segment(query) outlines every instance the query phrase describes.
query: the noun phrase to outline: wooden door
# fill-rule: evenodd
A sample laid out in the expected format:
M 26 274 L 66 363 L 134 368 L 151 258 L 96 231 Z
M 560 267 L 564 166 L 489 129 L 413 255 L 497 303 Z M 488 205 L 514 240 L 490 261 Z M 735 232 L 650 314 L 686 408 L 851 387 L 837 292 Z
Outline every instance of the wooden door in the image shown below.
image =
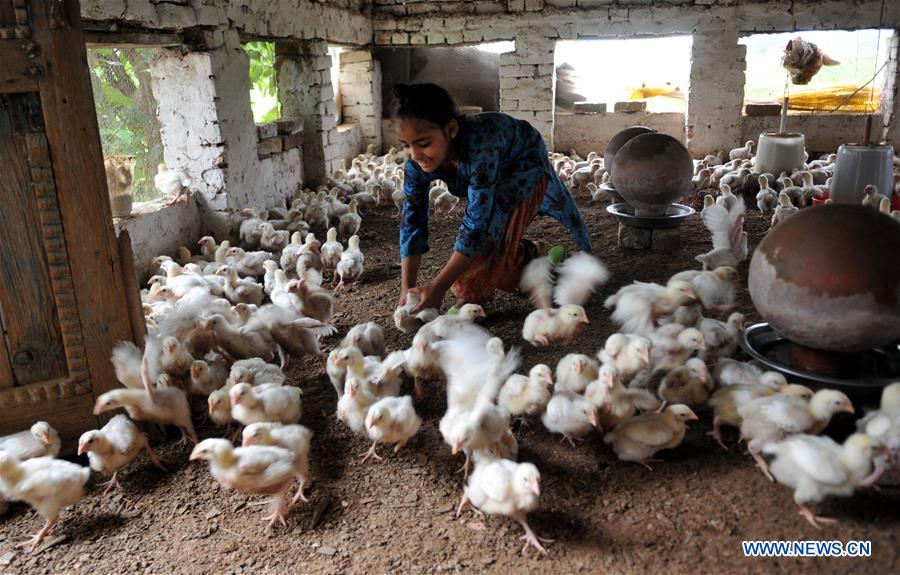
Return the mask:
M 26 428 L 39 419 L 47 420 L 62 434 L 64 452 L 73 452 L 78 434 L 99 424 L 92 411 L 95 396 L 118 385 L 109 359 L 112 346 L 118 341 L 132 338 L 119 255 L 108 200 L 101 148 L 77 0 L 0 0 L 0 328 L 0 436 Z

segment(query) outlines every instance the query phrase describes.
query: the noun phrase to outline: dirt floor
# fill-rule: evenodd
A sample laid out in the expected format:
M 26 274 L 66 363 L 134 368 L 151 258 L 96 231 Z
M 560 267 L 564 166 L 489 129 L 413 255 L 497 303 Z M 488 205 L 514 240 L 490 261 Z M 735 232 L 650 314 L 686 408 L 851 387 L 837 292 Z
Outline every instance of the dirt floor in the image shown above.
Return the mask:
M 205 462 L 187 462 L 190 447 L 155 437 L 155 446 L 171 463 L 167 472 L 159 471 L 143 456 L 121 474 L 124 490 L 105 496 L 94 486 L 85 500 L 65 513 L 57 532 L 66 539 L 34 554 L 13 549 L 13 544 L 41 527 L 39 516 L 17 503 L 0 525 L 0 573 L 343 573 L 430 572 L 557 573 L 657 573 L 748 572 L 900 573 L 900 490 L 863 491 L 851 499 L 828 501 L 815 509 L 841 521 L 818 532 L 798 516 L 789 489 L 768 482 L 747 455 L 734 448 L 726 452 L 704 433 L 711 428 L 709 414 L 703 414 L 679 448 L 664 453 L 652 472 L 638 465 L 619 462 L 596 432 L 576 449 L 560 443 L 537 422 L 517 431 L 521 460 L 535 462 L 542 475 L 541 507 L 529 516 L 536 533 L 552 540 L 547 557 L 521 553 L 520 528 L 511 518 L 480 518 L 467 511 L 459 520 L 453 515 L 463 487 L 460 462 L 443 443 L 437 425 L 446 405 L 442 388 L 433 384 L 417 409 L 425 422 L 419 434 L 398 454 L 361 464 L 358 457 L 369 445 L 332 418 L 337 398 L 325 375 L 308 360 L 292 367 L 292 381 L 304 389 L 304 424 L 313 430 L 311 503 L 298 506 L 288 517 L 288 526 L 265 531 L 263 499 L 221 489 L 210 476 Z M 681 250 L 668 253 L 621 250 L 616 243 L 617 226 L 604 207 L 579 199 L 597 255 L 611 268 L 612 280 L 588 303 L 589 330 L 568 349 L 534 349 L 521 339 L 520 328 L 530 308 L 525 298 L 503 295 L 496 300 L 484 325 L 509 344 L 524 347 L 522 374 L 537 361 L 554 365 L 565 352 L 594 353 L 615 329 L 601 303 L 607 295 L 632 280 L 664 282 L 674 272 L 696 267 L 693 256 L 711 249 L 698 215 L 684 224 Z M 342 333 L 358 322 L 374 320 L 384 325 L 390 350 L 410 345 L 411 338 L 394 329 L 391 317 L 399 292 L 397 224 L 392 208 L 364 217 L 362 245 L 366 257 L 364 281 L 339 298 L 342 309 L 335 318 Z M 741 540 L 871 540 L 872 556 L 866 559 L 744 559 Z M 430 253 L 421 273 L 427 279 L 448 258 L 459 215 L 433 227 Z M 529 236 L 574 246 L 564 229 L 549 218 L 534 224 Z M 753 250 L 767 227 L 754 208 L 746 220 Z M 745 289 L 739 299 L 739 310 L 758 322 Z M 199 428 L 200 437 L 222 435 L 208 424 Z M 740 266 L 744 278 L 749 261 Z

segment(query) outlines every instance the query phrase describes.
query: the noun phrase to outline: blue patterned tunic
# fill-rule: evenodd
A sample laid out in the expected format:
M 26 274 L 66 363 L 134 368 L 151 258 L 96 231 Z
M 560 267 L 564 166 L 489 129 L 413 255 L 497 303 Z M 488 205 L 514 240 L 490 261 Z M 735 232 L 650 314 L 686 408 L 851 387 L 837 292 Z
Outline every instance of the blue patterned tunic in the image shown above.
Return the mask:
M 490 237 L 498 245 L 509 218 L 533 192 L 541 177 L 547 176 L 549 184 L 538 215 L 554 217 L 572 233 L 580 249 L 586 252 L 592 251 L 587 230 L 572 196 L 550 165 L 546 146 L 539 132 L 527 122 L 501 113 L 483 113 L 461 118 L 458 140 L 461 155 L 455 179 L 440 169 L 430 174 L 423 172 L 413 160 L 406 159 L 404 188 L 405 198 L 400 229 L 400 245 L 401 259 L 428 252 L 429 190 L 433 181 L 439 179 L 447 182 L 450 193 L 461 198 L 466 197 L 468 202 L 454 249 L 473 259 Z

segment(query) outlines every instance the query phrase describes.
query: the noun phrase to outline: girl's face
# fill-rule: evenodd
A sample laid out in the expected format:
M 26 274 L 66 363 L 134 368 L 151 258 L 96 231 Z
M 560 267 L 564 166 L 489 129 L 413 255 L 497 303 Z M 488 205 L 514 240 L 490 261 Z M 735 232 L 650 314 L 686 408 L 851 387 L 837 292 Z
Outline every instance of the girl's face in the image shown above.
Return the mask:
M 399 120 L 396 126 L 395 131 L 403 147 L 405 154 L 415 162 L 424 173 L 432 173 L 449 161 L 452 148 L 451 143 L 458 133 L 459 127 L 456 120 L 452 120 L 443 128 L 425 120 L 417 118 L 407 118 Z

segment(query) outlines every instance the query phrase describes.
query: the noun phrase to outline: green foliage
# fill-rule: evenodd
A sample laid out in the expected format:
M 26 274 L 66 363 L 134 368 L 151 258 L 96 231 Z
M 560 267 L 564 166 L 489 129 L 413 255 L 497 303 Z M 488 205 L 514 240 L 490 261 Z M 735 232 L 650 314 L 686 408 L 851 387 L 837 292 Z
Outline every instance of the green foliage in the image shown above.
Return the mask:
M 156 114 L 156 104 L 149 86 L 149 65 L 153 49 L 101 48 L 87 51 L 103 153 L 107 156 L 118 155 L 136 156 L 132 194 L 136 201 L 146 201 L 158 195 L 153 182 L 157 164 L 162 162 L 163 151 Z
M 255 123 L 264 123 L 276 120 L 281 117 L 280 103 L 277 96 L 277 85 L 275 71 L 275 44 L 271 42 L 256 41 L 242 44 L 249 57 L 251 106 Z

